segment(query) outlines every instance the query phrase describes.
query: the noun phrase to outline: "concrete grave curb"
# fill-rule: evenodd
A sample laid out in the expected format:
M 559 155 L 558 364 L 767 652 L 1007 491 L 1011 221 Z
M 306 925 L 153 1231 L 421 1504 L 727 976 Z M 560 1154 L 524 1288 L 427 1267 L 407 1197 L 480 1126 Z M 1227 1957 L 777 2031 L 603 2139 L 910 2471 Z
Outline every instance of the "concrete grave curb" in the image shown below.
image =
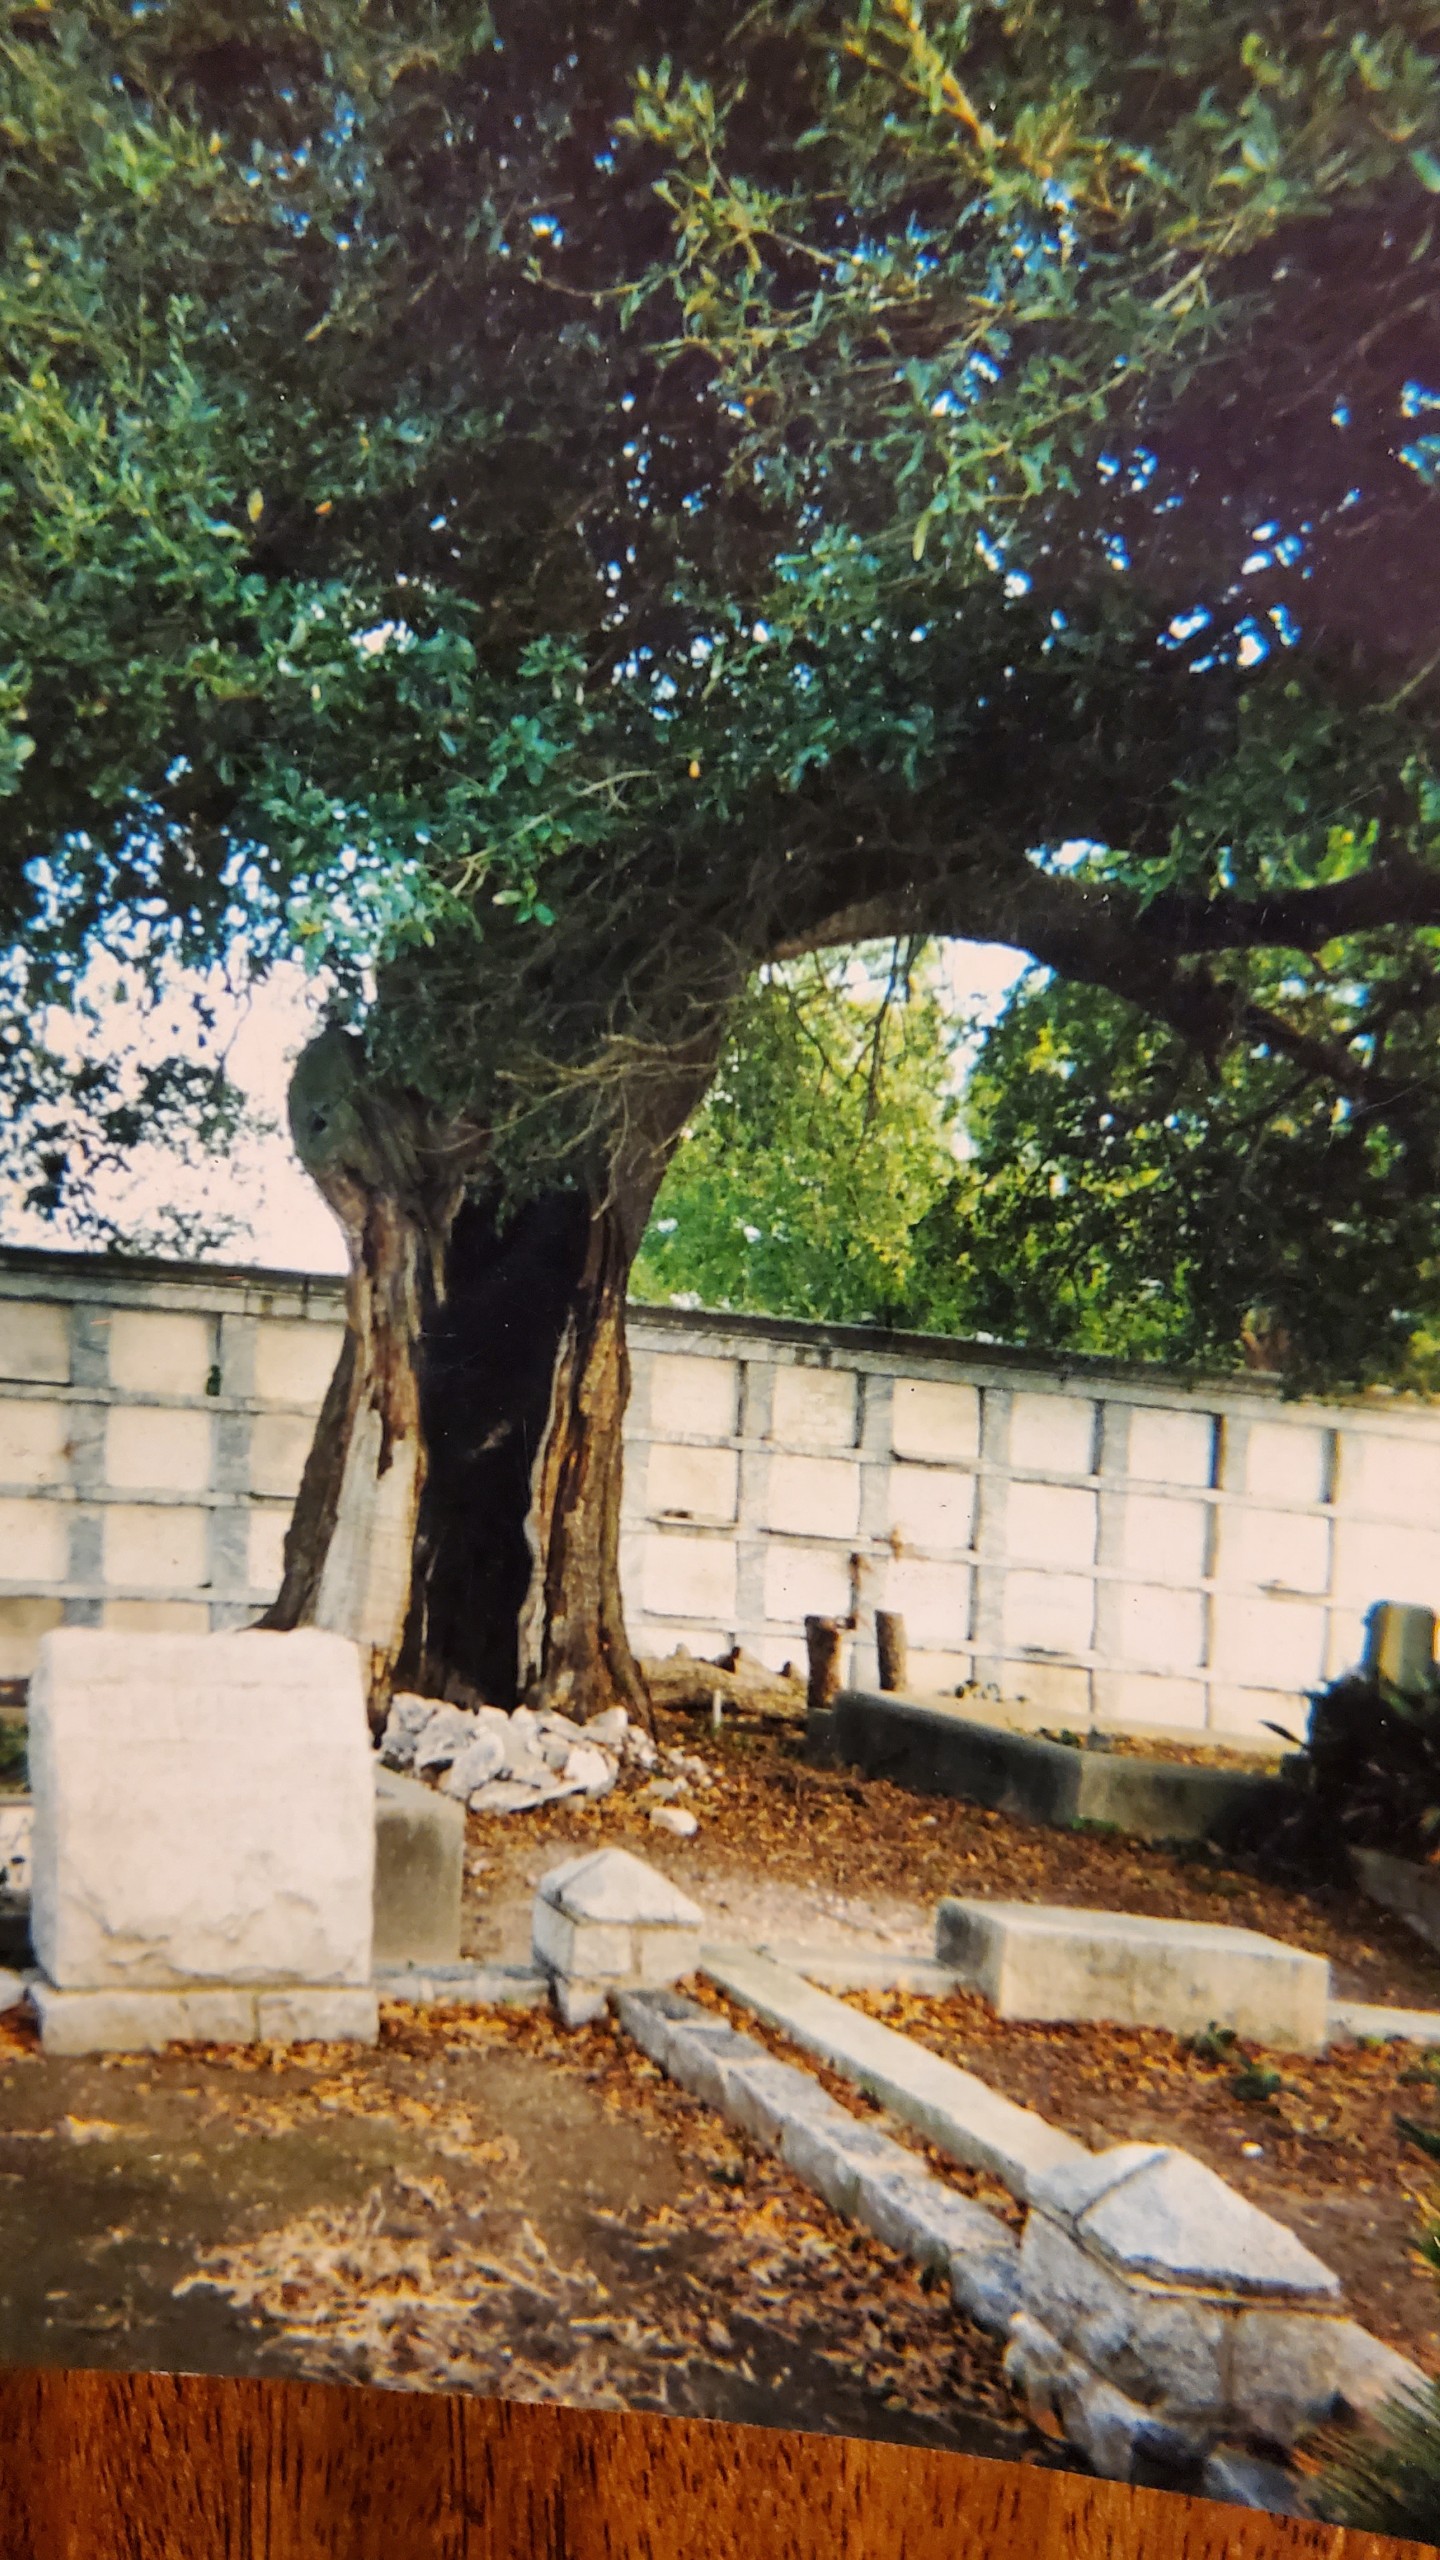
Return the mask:
M 615 1996 L 619 2022 L 658 2066 L 756 2142 L 778 2155 L 844 2219 L 854 2221 L 919 2266 L 946 2272 L 956 2307 L 992 2334 L 1006 2335 L 1018 2300 L 1018 2245 L 1008 2228 L 984 2207 L 947 2187 L 903 2146 L 851 2115 L 800 2069 L 778 2061 L 760 2045 L 693 2001 L 666 1990 L 625 1990 Z
M 1090 2157 L 1083 2147 L 1037 2114 L 1002 2097 L 981 2080 L 861 2014 L 755 1951 L 728 1944 L 705 1944 L 700 1950 L 700 1970 L 716 1987 L 850 2079 L 958 2161 L 993 2172 L 1015 2196 L 1028 2201 L 1033 2180 L 1067 2162 Z
M 1008 2331 L 1006 2374 L 1034 2415 L 1058 2425 L 1106 2477 L 1132 2478 L 1149 2465 L 1191 2466 L 1253 2430 L 1282 2443 L 1344 2405 L 1362 2414 L 1425 2383 L 1419 2369 L 1344 2315 L 1338 2280 L 1296 2238 L 1188 2154 L 1157 2145 L 1125 2143 L 1097 2155 L 1028 2111 L 749 1949 L 703 1946 L 700 1970 L 733 1999 L 867 2090 L 957 2158 L 990 2168 L 1030 2209 L 1020 2255 L 1020 2299 Z

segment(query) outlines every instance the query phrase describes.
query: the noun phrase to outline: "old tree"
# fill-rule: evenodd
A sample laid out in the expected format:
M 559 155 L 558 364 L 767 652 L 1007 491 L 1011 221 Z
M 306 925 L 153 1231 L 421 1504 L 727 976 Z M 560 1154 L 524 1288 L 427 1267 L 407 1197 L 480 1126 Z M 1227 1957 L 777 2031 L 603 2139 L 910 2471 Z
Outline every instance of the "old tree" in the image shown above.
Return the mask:
M 328 974 L 334 1023 L 297 1066 L 291 1125 L 351 1248 L 350 1328 L 298 1500 L 275 1622 L 338 1625 L 369 1646 L 377 1697 L 391 1679 L 589 1711 L 638 1694 L 616 1566 L 626 1278 L 666 1165 L 715 1068 L 736 999 L 766 961 L 875 938 L 962 934 L 1027 951 L 1129 1040 L 1148 1021 L 1218 1090 L 1237 1055 L 1323 1103 L 1339 1169 L 1425 1211 L 1434 1197 L 1439 785 L 1433 755 L 1439 134 L 1430 0 L 1049 0 L 759 0 L 544 9 L 453 0 L 154 0 L 12 11 L 3 40 L 0 759 L 11 1018 L 0 1054 L 17 1095 L 36 1083 L 36 1022 L 100 948 L 150 969 L 243 947 L 252 968 L 299 949 Z

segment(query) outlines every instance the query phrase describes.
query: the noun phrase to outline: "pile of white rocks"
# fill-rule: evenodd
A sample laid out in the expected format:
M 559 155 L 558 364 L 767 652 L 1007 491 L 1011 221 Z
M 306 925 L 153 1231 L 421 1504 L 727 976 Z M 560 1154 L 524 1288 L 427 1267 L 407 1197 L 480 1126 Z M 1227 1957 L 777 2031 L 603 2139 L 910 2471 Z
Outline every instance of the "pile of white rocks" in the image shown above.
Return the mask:
M 602 1799 L 614 1789 L 622 1766 L 647 1774 L 656 1767 L 656 1747 L 620 1706 L 607 1710 L 583 1726 L 555 1711 L 517 1708 L 512 1714 L 488 1705 L 473 1710 L 405 1693 L 394 1696 L 379 1750 L 385 1765 L 437 1783 L 441 1791 L 478 1811 L 495 1814 L 522 1812 L 570 1798 Z

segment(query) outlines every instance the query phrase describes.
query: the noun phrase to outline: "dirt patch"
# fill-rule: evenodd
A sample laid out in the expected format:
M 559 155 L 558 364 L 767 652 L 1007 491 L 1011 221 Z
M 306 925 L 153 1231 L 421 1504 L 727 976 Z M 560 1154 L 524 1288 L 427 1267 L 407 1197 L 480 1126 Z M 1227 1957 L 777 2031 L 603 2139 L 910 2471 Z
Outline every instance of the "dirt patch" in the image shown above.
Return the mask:
M 892 2253 L 840 2222 L 777 2162 L 751 2154 L 609 2026 L 566 2036 L 546 2013 L 423 2014 L 387 2008 L 379 2049 L 190 2050 L 79 2062 L 45 2058 L 19 2016 L 0 2017 L 0 2361 L 337 2378 L 808 2427 L 1049 2463 L 1057 2451 L 1016 2418 L 994 2345 Z

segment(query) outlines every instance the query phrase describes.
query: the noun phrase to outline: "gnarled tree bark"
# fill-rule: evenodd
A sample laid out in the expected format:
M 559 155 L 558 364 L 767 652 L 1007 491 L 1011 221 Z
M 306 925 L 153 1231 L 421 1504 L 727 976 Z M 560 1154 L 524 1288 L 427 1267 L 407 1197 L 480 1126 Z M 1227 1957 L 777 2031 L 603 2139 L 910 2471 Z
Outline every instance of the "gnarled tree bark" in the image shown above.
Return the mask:
M 704 1055 L 615 1115 L 622 1134 L 594 1181 L 558 1182 L 515 1204 L 486 1165 L 483 1139 L 463 1126 L 437 1132 L 413 1097 L 382 1095 L 367 1082 L 359 1042 L 329 1031 L 300 1058 L 291 1090 L 291 1123 L 298 1150 L 343 1227 L 350 1259 L 346 1337 L 316 1430 L 287 1539 L 281 1592 L 262 1623 L 280 1629 L 309 1623 L 347 1633 L 364 1648 L 374 1723 L 397 1683 L 466 1703 L 553 1705 L 580 1721 L 615 1703 L 644 1714 L 649 1699 L 626 1633 L 618 1567 L 624 1416 L 630 1384 L 624 1312 L 629 1274 L 668 1157 L 709 1074 L 718 1034 Z

